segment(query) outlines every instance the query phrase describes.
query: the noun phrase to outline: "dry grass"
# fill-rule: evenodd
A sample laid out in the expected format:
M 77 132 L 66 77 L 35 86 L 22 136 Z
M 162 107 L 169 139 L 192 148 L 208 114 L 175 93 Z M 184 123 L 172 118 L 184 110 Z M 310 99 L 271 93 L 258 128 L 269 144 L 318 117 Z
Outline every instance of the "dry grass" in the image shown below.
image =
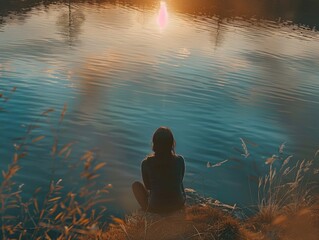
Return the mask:
M 72 166 L 76 168 L 81 168 L 81 188 L 74 192 L 66 192 L 63 180 L 54 180 L 56 161 L 69 159 L 75 142 L 59 143 L 59 129 L 67 111 L 67 105 L 63 106 L 57 128 L 52 130 L 54 140 L 51 147 L 52 165 L 52 171 L 49 186 L 45 189 L 35 188 L 33 197 L 27 200 L 22 199 L 23 184 L 16 183 L 14 178 L 21 168 L 20 161 L 28 157 L 31 146 L 47 138 L 43 135 L 37 135 L 38 123 L 48 116 L 55 109 L 49 109 L 43 112 L 35 122 L 28 127 L 25 136 L 19 138 L 19 143 L 15 145 L 15 152 L 7 169 L 2 171 L 2 180 L 0 186 L 0 219 L 1 227 L 0 231 L 2 239 L 113 239 L 120 240 L 124 239 L 135 240 L 147 239 L 158 240 L 192 239 L 235 240 L 247 239 L 254 240 L 314 240 L 319 238 L 319 198 L 315 190 L 319 183 L 309 181 L 313 179 L 318 179 L 319 168 L 315 166 L 318 150 L 311 160 L 295 161 L 292 156 L 283 156 L 284 145 L 279 147 L 278 155 L 273 155 L 264 162 L 269 165 L 269 173 L 260 179 L 258 195 L 259 199 L 258 212 L 252 217 L 245 220 L 238 220 L 218 207 L 224 206 L 234 210 L 235 206 L 231 206 L 220 204 L 216 208 L 211 206 L 215 204 L 196 204 L 176 213 L 164 216 L 140 212 L 126 216 L 125 220 L 113 217 L 114 223 L 108 224 L 103 220 L 107 214 L 105 204 L 110 200 L 107 196 L 110 186 L 97 187 L 100 170 L 105 167 L 105 163 L 97 161 L 97 155 L 94 149 L 85 152 Z M 243 157 L 247 159 L 250 155 L 245 140 L 241 139 L 243 150 Z M 6 97 L 0 92 L 0 98 L 7 102 L 16 90 L 14 87 Z M 219 167 L 227 160 L 213 165 L 209 163 L 207 167 Z M 1 111 L 6 111 L 2 106 Z
M 209 205 L 199 204 L 187 207 L 182 211 L 177 212 L 171 215 L 163 216 L 149 213 L 139 212 L 126 216 L 125 220 L 114 218 L 114 224 L 110 224 L 106 232 L 102 234 L 101 239 L 120 240 L 137 240 L 139 239 L 152 240 L 198 239 L 229 240 L 243 239 L 250 240 L 314 240 L 318 239 L 319 233 L 319 205 L 317 201 L 317 204 L 302 207 L 296 212 L 291 209 L 284 209 L 278 213 L 274 214 L 266 209 L 262 210 L 250 219 L 243 220 L 239 220 L 219 209 Z
M 55 180 L 55 169 L 56 161 L 62 161 L 67 160 L 73 162 L 69 159 L 74 142 L 63 144 L 58 142 L 58 137 L 60 126 L 67 111 L 66 103 L 61 111 L 60 118 L 57 128 L 52 127 L 53 139 L 54 139 L 51 150 L 52 162 L 52 170 L 48 187 L 46 188 L 36 188 L 33 195 L 30 199 L 26 200 L 22 197 L 23 185 L 16 183 L 14 178 L 20 169 L 20 161 L 28 157 L 32 146 L 45 139 L 45 135 L 37 136 L 33 129 L 39 130 L 38 124 L 42 121 L 47 121 L 48 114 L 55 111 L 52 108 L 45 111 L 39 116 L 35 122 L 28 127 L 25 136 L 18 138 L 18 143 L 14 145 L 16 151 L 13 155 L 12 161 L 6 170 L 2 170 L 2 178 L 0 186 L 0 213 L 1 239 L 78 239 L 82 237 L 86 239 L 98 239 L 106 225 L 101 219 L 103 218 L 106 210 L 105 203 L 111 200 L 107 196 L 110 186 L 106 185 L 100 187 L 96 186 L 99 178 L 99 172 L 106 164 L 97 160 L 95 150 L 86 151 L 79 160 L 75 160 L 77 164 L 73 165 L 73 171 L 80 171 L 81 173 L 79 178 L 82 186 L 79 190 L 66 192 L 63 179 Z
M 255 216 L 246 222 L 246 227 L 252 231 L 256 232 L 260 232 L 262 237 L 261 239 L 270 240 L 276 239 L 281 240 L 314 240 L 318 239 L 319 233 L 319 214 L 318 209 L 319 205 L 314 205 L 312 206 L 306 206 L 295 212 L 290 211 L 286 212 L 284 210 L 277 214 L 270 214 L 266 211 L 259 213 Z
M 207 205 L 193 205 L 195 206 L 186 207 L 186 209 L 167 216 L 162 216 L 154 214 L 144 214 L 140 212 L 126 217 L 126 221 L 118 221 L 117 219 L 115 224 L 111 224 L 108 229 L 103 235 L 103 239 L 118 240 L 125 239 L 138 240 L 142 239 L 163 240 L 188 239 L 197 239 L 206 240 L 211 239 L 226 240 L 230 239 L 235 240 L 246 239 L 253 235 L 241 226 L 240 222 L 221 210 Z
M 258 190 L 259 203 L 257 213 L 251 218 L 247 220 L 245 224 L 248 229 L 252 231 L 261 233 L 262 239 L 277 240 L 311 240 L 318 239 L 319 233 L 319 206 L 318 183 L 315 179 L 318 179 L 318 169 L 315 167 L 318 150 L 311 160 L 294 160 L 292 155 L 284 156 L 284 143 L 279 148 L 278 155 L 274 155 L 267 159 L 265 163 L 269 165 L 269 173 L 259 179 Z

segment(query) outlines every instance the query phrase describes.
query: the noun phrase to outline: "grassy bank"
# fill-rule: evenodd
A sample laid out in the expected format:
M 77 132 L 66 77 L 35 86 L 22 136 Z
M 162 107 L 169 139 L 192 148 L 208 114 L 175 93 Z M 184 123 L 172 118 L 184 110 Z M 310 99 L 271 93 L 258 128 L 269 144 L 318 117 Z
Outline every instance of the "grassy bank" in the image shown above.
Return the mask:
M 20 168 L 19 161 L 27 156 L 27 152 L 15 153 L 12 162 L 4 172 L 0 190 L 1 208 L 1 229 L 2 239 L 99 239 L 120 240 L 129 239 L 134 240 L 147 239 L 152 240 L 197 239 L 239 240 L 243 239 L 258 240 L 316 240 L 319 235 L 319 197 L 316 192 L 317 183 L 311 184 L 308 177 L 319 174 L 313 164 L 313 160 L 298 161 L 294 164 L 290 163 L 291 157 L 280 160 L 273 157 L 266 160 L 269 165 L 269 174 L 259 179 L 259 204 L 252 216 L 246 217 L 236 205 L 230 206 L 209 198 L 192 198 L 184 209 L 169 215 L 160 215 L 138 211 L 121 218 L 113 217 L 113 222 L 107 222 L 103 220 L 108 215 L 107 208 L 109 185 L 102 188 L 93 188 L 99 176 L 98 171 L 103 168 L 104 164 L 95 163 L 94 151 L 87 151 L 79 160 L 83 169 L 80 177 L 84 180 L 82 187 L 75 192 L 63 193 L 63 181 L 52 181 L 45 191 L 45 199 L 39 202 L 36 193 L 41 190 L 36 189 L 33 198 L 23 202 L 21 195 L 22 191 L 18 183 L 13 181 Z M 52 153 L 61 156 L 66 155 L 72 144 L 53 145 Z M 281 161 L 281 168 L 273 166 L 276 161 Z M 194 194 L 189 191 L 188 196 Z M 38 136 L 37 141 L 42 140 Z
M 283 144 L 279 149 L 279 155 L 273 155 L 264 162 L 269 165 L 269 173 L 259 179 L 258 185 L 259 189 L 258 193 L 259 201 L 257 207 L 251 209 L 255 213 L 248 217 L 236 205 L 230 206 L 213 199 L 192 197 L 193 201 L 181 211 L 168 216 L 160 216 L 155 214 L 140 212 L 129 215 L 124 219 L 114 219 L 115 224 L 110 224 L 108 228 L 102 235 L 102 239 L 152 239 L 156 240 L 177 239 L 199 239 L 239 240 L 243 239 L 256 240 L 317 240 L 319 235 L 319 200 L 317 175 L 319 171 L 315 162 L 319 152 L 317 151 L 311 160 L 293 160 L 292 156 L 283 156 Z M 249 155 L 244 142 L 242 142 L 245 155 Z
M 283 153 L 283 145 L 279 147 L 278 154 L 268 158 L 265 162 L 269 168 L 269 173 L 259 179 L 258 186 L 258 206 L 254 209 L 255 213 L 249 217 L 239 214 L 241 209 L 236 206 L 230 206 L 211 199 L 196 199 L 187 205 L 185 209 L 170 215 L 159 215 L 137 211 L 133 214 L 129 214 L 122 219 L 113 217 L 113 223 L 105 222 L 105 218 L 109 216 L 107 209 L 109 198 L 108 193 L 111 186 L 107 185 L 102 186 L 98 185 L 101 172 L 105 166 L 104 162 L 98 161 L 95 149 L 85 151 L 79 159 L 72 159 L 71 151 L 76 142 L 64 142 L 58 136 L 59 128 L 67 112 L 67 104 L 58 111 L 59 121 L 56 127 L 51 126 L 53 138 L 52 145 L 48 147 L 52 158 L 52 166 L 57 161 L 67 160 L 74 163 L 74 172 L 80 172 L 79 188 L 72 191 L 64 191 L 68 184 L 61 180 L 55 180 L 54 171 L 49 177 L 47 187 L 41 189 L 35 186 L 33 196 L 27 200 L 23 196 L 23 185 L 15 180 L 21 168 L 21 161 L 27 159 L 33 146 L 48 136 L 38 135 L 39 123 L 46 120 L 56 109 L 48 109 L 42 112 L 35 122 L 29 125 L 24 136 L 20 138 L 15 146 L 15 151 L 12 155 L 12 160 L 6 169 L 2 169 L 2 176 L 0 186 L 0 239 L 129 239 L 134 240 L 147 239 L 151 240 L 196 239 L 208 239 L 231 240 L 243 239 L 260 240 L 317 240 L 319 235 L 319 207 L 318 182 L 313 180 L 318 179 L 318 150 L 311 159 L 299 160 Z M 0 93 L 0 98 L 7 102 L 17 88 L 13 88 L 10 92 Z M 242 138 L 243 157 L 247 158 L 250 154 Z M 221 164 L 208 164 L 208 167 L 217 167 Z M 2 110 L 4 115 L 7 110 L 3 104 Z
M 129 239 L 135 240 L 142 239 L 166 240 L 185 239 L 205 239 L 234 240 L 248 239 L 253 240 L 272 240 L 276 239 L 285 240 L 313 240 L 317 239 L 319 232 L 319 204 L 311 206 L 305 206 L 295 212 L 283 210 L 275 214 L 266 213 L 262 211 L 255 216 L 245 220 L 239 220 L 219 209 L 206 205 L 196 205 L 187 207 L 183 212 L 176 213 L 170 216 L 154 216 L 147 214 L 139 213 L 127 216 L 125 220 L 116 220 L 116 224 L 110 225 L 107 231 L 102 235 L 102 239 L 120 240 Z
M 293 162 L 292 157 L 288 156 L 284 158 L 279 156 L 274 155 L 265 161 L 269 166 L 269 173 L 263 177 L 259 179 L 259 202 L 257 207 L 250 210 L 255 211 L 253 215 L 249 216 L 245 216 L 244 212 L 235 205 L 231 206 L 223 204 L 216 200 L 208 198 L 200 198 L 192 196 L 185 209 L 170 215 L 162 216 L 154 214 L 141 212 L 137 212 L 133 214 L 127 215 L 125 219 L 114 219 L 114 223 L 109 225 L 108 229 L 102 234 L 102 239 L 120 240 L 129 239 L 135 240 L 142 239 L 167 240 L 180 239 L 195 239 L 202 240 L 206 239 L 231 240 L 314 240 L 318 239 L 319 233 L 319 208 L 318 181 L 311 182 L 310 179 L 316 179 L 315 177 L 318 173 L 318 169 L 314 166 L 315 153 L 314 159 Z M 277 167 L 275 167 L 276 161 L 278 161 Z M 191 191 L 188 196 L 193 194 Z M 282 147 L 280 151 L 282 154 Z

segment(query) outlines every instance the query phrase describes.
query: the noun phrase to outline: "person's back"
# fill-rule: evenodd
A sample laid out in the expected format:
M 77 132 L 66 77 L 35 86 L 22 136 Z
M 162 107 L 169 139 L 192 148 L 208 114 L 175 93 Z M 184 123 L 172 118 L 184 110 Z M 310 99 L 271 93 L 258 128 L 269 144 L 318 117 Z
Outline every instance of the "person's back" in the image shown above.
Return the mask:
M 183 207 L 186 199 L 183 184 L 183 179 L 185 171 L 185 163 L 183 157 L 175 154 L 175 141 L 171 130 L 165 127 L 159 127 L 153 135 L 153 151 L 155 152 L 142 161 L 141 168 L 144 185 L 139 182 L 134 182 L 132 186 L 133 192 L 138 202 L 143 210 L 160 213 L 165 213 L 177 210 Z
M 184 205 L 185 199 L 185 194 L 183 184 L 183 180 L 185 169 L 185 165 L 184 160 L 182 156 L 175 155 L 166 158 L 160 159 L 154 156 L 149 157 L 145 159 L 142 163 L 142 173 L 144 184 L 146 189 L 150 190 L 149 201 L 148 199 L 149 206 L 149 210 L 155 212 L 163 212 L 172 211 L 180 208 Z

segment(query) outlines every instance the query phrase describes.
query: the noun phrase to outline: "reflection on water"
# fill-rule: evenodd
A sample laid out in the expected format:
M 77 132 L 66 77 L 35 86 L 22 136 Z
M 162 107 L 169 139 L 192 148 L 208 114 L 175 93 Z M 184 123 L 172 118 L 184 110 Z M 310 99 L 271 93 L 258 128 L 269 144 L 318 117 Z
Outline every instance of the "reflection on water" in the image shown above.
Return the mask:
M 157 22 L 160 28 L 162 29 L 166 27 L 168 20 L 168 14 L 167 9 L 166 2 L 162 1 L 160 3 L 160 7 L 157 19 Z
M 110 90 L 109 88 L 112 82 L 112 78 L 111 73 L 116 69 L 125 69 L 125 56 L 121 56 L 118 52 L 110 50 L 100 54 L 96 56 L 87 56 L 83 63 L 72 70 L 74 73 L 74 82 L 82 93 L 79 99 L 78 106 L 75 110 L 80 112 L 88 116 L 94 116 L 102 103 L 103 96 L 107 96 Z
M 61 34 L 66 40 L 69 44 L 70 45 L 71 45 L 76 41 L 81 30 L 81 24 L 82 26 L 85 20 L 85 17 L 83 13 L 80 9 L 73 10 L 72 7 L 71 3 L 69 0 L 68 7 L 68 11 L 66 12 L 62 12 L 58 18 L 57 22 L 56 23 Z
M 244 17 L 251 18 L 275 20 L 291 21 L 297 24 L 314 27 L 319 25 L 319 15 L 317 14 L 319 7 L 319 2 L 310 0 L 268 1 L 270 0 L 229 0 L 225 1 L 215 0 L 200 0 L 196 1 L 190 0 L 166 0 L 170 4 L 170 8 L 177 12 L 192 14 L 203 16 L 218 16 L 222 18 Z M 115 0 L 100 0 L 96 1 L 80 0 L 49 0 L 45 1 L 39 0 L 25 0 L 23 1 L 0 1 L 0 25 L 2 21 L 7 21 L 11 22 L 12 18 L 17 19 L 24 19 L 26 13 L 30 11 L 34 7 L 41 5 L 47 7 L 58 2 L 63 3 L 67 2 L 73 4 L 84 2 L 95 4 L 102 6 L 108 3 L 111 4 L 115 4 Z M 150 9 L 158 5 L 158 0 L 124 0 L 120 2 L 129 6 L 138 7 L 141 9 Z M 2 19 L 3 16 L 7 16 L 10 15 L 9 18 Z
M 115 5 L 107 1 L 100 1 L 96 4 L 71 2 L 71 4 L 52 4 L 29 10 L 19 22 L 19 15 L 13 15 L 12 19 L 6 17 L 0 33 L 0 93 L 17 85 L 17 90 L 5 106 L 9 111 L 0 113 L 0 156 L 5 160 L 0 163 L 1 167 L 6 166 L 11 157 L 13 138 L 24 134 L 24 126 L 35 120 L 33 116 L 50 107 L 60 109 L 67 101 L 68 109 L 61 135 L 67 141 L 77 140 L 78 149 L 73 152 L 74 156 L 80 155 L 83 149 L 99 148 L 100 161 L 106 161 L 109 165 L 102 179 L 114 185 L 113 195 L 118 199 L 113 209 L 136 207 L 130 191 L 130 183 L 140 177 L 140 162 L 150 150 L 150 138 L 154 130 L 161 125 L 170 126 L 175 133 L 177 144 L 177 152 L 185 156 L 187 167 L 185 185 L 229 203 L 255 204 L 254 185 L 249 188 L 248 180 L 257 178 L 266 170 L 264 160 L 276 152 L 281 142 L 286 142 L 288 152 L 304 157 L 311 156 L 318 146 L 319 136 L 317 125 L 319 101 L 318 60 L 319 51 L 317 31 L 301 28 L 287 22 L 247 20 L 239 17 L 233 19 L 183 14 L 182 4 L 177 8 L 178 1 L 155 2 L 141 1 L 132 1 L 133 8 L 127 5 Z M 44 145 L 39 145 L 23 164 L 20 179 L 31 192 L 33 186 L 44 183 L 50 170 L 48 164 L 50 156 Z M 252 157 L 245 159 L 237 152 L 241 144 L 239 137 L 258 143 L 247 145 Z M 206 162 L 217 163 L 226 159 L 230 160 L 219 168 L 206 168 Z M 48 124 L 44 122 L 41 134 L 50 135 Z M 71 174 L 66 177 L 64 169 L 56 173 L 63 178 L 76 178 Z M 239 197 L 235 190 L 239 188 L 243 191 Z M 63 169 L 64 163 L 57 163 Z
M 221 44 L 223 40 L 223 31 L 225 26 L 222 23 L 222 21 L 219 17 L 216 21 L 216 29 L 212 29 L 211 32 L 213 44 L 215 45 L 215 49 L 216 51 L 217 47 L 221 46 Z

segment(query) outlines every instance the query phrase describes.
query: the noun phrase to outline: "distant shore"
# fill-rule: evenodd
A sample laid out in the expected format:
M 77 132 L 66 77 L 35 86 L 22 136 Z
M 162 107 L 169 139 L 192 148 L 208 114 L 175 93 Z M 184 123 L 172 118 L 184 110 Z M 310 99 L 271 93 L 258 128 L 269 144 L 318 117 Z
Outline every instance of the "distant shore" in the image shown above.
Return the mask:
M 318 13 L 319 5 L 319 1 L 305 0 L 282 0 L 278 1 L 260 0 L 201 0 L 197 1 L 185 0 L 167 0 L 169 8 L 178 12 L 202 16 L 216 16 L 223 18 L 241 17 L 263 19 L 275 21 L 290 21 L 296 24 L 304 25 L 312 28 L 319 25 L 319 17 Z M 16 0 L 10 1 L 4 0 L 0 0 L 0 17 L 5 17 L 12 14 L 24 14 L 38 6 L 47 6 L 51 4 L 62 3 L 72 6 L 72 4 L 87 2 L 89 3 L 102 4 L 106 3 L 115 4 L 122 4 L 128 6 L 140 7 L 144 9 L 151 8 L 160 1 L 156 0 L 119 0 L 121 1 L 111 0 L 86 1 L 80 0 Z M 0 18 L 0 19 L 0 24 L 6 20 Z

